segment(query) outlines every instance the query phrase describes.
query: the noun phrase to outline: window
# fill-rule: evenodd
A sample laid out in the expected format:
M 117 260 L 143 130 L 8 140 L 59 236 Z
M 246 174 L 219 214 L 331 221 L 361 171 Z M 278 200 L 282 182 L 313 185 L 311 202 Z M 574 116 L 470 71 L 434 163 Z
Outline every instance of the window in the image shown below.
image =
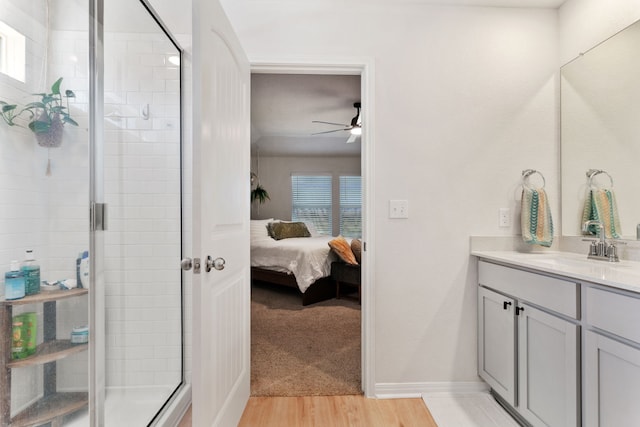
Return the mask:
M 24 83 L 25 79 L 26 37 L 2 21 L 0 21 L 0 72 Z
M 361 176 L 340 176 L 340 234 L 346 237 L 352 237 L 354 238 L 362 236 L 362 201 L 361 180 Z
M 329 175 L 292 175 L 292 220 L 309 222 L 314 225 L 318 233 L 326 235 L 332 235 L 332 177 Z

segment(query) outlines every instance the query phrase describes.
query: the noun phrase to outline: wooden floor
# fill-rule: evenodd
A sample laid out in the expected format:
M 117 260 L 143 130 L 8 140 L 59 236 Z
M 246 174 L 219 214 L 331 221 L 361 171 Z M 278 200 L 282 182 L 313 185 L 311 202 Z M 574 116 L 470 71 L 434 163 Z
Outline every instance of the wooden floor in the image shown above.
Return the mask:
M 409 399 L 368 399 L 361 396 L 313 396 L 311 397 L 251 397 L 238 426 L 243 427 L 361 427 L 398 427 L 403 426 L 438 427 L 421 398 Z M 178 427 L 191 427 L 191 410 L 190 408 Z

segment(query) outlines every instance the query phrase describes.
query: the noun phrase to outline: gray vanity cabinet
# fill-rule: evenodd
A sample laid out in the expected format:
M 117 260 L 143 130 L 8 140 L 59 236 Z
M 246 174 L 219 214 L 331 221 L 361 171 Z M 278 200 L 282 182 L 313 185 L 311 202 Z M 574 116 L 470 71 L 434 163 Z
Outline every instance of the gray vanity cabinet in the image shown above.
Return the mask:
M 585 305 L 587 328 L 585 335 L 584 356 L 584 414 L 586 427 L 640 427 L 640 334 L 640 299 L 638 294 L 618 292 L 596 287 L 588 286 L 586 290 Z
M 478 367 L 480 376 L 507 402 L 513 406 L 516 406 L 515 367 L 516 348 L 515 341 L 515 319 L 514 314 L 515 300 L 504 296 L 486 288 L 480 287 L 478 293 L 479 324 L 478 359 Z
M 479 266 L 478 350 L 479 374 L 511 409 L 533 426 L 566 427 L 579 426 L 579 388 L 578 373 L 579 367 L 578 334 L 578 283 L 480 261 Z
M 523 308 L 518 317 L 518 403 L 517 410 L 528 422 L 535 426 L 578 426 L 578 418 L 578 325 L 523 303 Z

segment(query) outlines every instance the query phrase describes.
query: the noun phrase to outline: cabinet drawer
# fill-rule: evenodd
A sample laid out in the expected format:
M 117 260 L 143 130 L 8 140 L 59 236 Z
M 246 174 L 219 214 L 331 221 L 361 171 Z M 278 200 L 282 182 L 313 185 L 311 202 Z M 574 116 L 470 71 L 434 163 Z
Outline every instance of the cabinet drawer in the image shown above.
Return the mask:
M 579 284 L 571 281 L 555 278 L 481 261 L 479 261 L 479 284 L 497 290 L 518 299 L 532 303 L 575 319 L 578 319 L 578 300 Z
M 640 343 L 640 306 L 640 294 L 638 298 L 592 287 L 587 287 L 585 296 L 586 300 L 586 311 L 585 315 L 587 322 L 591 325 L 624 338 Z

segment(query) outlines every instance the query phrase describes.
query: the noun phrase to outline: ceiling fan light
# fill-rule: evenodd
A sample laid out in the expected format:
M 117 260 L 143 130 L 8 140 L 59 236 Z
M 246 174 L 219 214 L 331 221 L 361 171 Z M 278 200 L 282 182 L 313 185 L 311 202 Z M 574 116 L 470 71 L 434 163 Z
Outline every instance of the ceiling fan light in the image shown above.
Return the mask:
M 362 128 L 358 126 L 354 127 L 350 130 L 350 131 L 352 135 L 361 135 L 362 133 Z

